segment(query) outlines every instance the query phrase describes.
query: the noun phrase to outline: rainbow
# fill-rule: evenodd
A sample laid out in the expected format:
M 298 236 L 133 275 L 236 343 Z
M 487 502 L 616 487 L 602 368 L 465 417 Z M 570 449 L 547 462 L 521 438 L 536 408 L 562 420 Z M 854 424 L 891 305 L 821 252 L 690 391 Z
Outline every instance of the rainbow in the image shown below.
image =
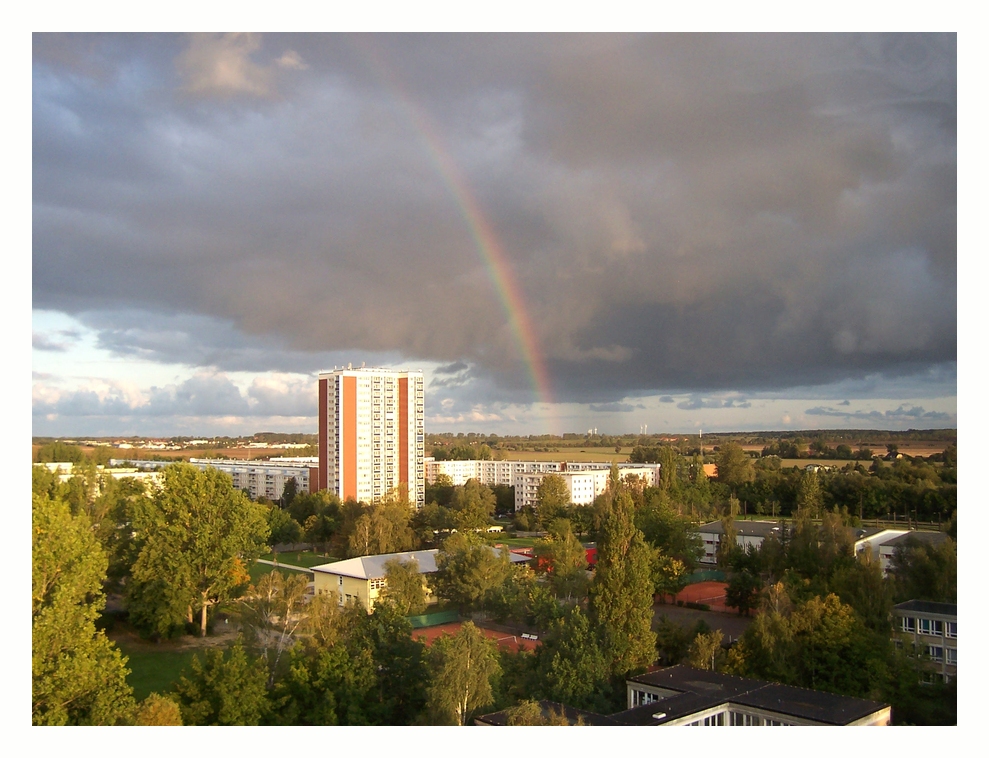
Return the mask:
M 520 287 L 516 279 L 510 262 L 492 227 L 435 127 L 424 110 L 417 105 L 385 63 L 382 56 L 375 52 L 365 37 L 361 35 L 363 44 L 358 43 L 359 50 L 396 99 L 425 147 L 437 174 L 450 194 L 473 239 L 474 247 L 484 266 L 488 278 L 499 299 L 538 402 L 545 406 L 544 410 L 548 416 L 555 406 L 549 372 Z M 560 430 L 553 428 L 552 433 L 561 434 Z

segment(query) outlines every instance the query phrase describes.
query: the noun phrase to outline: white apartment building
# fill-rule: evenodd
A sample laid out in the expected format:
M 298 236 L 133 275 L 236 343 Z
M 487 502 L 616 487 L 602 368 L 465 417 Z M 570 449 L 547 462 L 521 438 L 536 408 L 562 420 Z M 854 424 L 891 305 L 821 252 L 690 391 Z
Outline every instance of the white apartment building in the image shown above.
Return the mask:
M 424 440 L 424 398 L 423 375 L 421 371 L 396 371 L 388 369 L 349 367 L 319 374 L 318 383 L 319 417 L 319 457 L 317 489 L 328 489 L 344 500 L 351 499 L 369 503 L 376 502 L 400 485 L 407 485 L 409 500 L 421 508 L 425 499 Z
M 563 478 L 570 492 L 572 504 L 583 505 L 592 503 L 595 498 L 607 489 L 612 464 L 589 462 L 464 460 L 452 461 L 438 461 L 426 459 L 426 480 L 433 483 L 440 474 L 448 476 L 454 485 L 461 485 L 472 478 L 487 486 L 504 485 L 515 487 L 515 504 L 516 510 L 535 505 L 537 489 L 547 474 L 557 474 Z M 619 477 L 636 476 L 649 487 L 655 483 L 660 468 L 660 464 L 623 464 L 618 466 Z
M 274 502 L 281 499 L 287 481 L 295 479 L 297 493 L 313 492 L 317 477 L 317 458 L 279 459 L 264 461 L 249 461 L 201 458 L 191 458 L 190 463 L 200 469 L 213 468 L 232 476 L 234 488 L 247 491 L 252 500 L 263 497 Z

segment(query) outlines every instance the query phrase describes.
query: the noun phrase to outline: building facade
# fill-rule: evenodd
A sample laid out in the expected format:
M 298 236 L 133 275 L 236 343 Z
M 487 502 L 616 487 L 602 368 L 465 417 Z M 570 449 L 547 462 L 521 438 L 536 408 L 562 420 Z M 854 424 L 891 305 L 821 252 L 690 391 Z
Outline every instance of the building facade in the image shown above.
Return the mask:
M 342 369 L 321 373 L 318 380 L 319 410 L 319 442 L 318 489 L 328 489 L 344 500 L 350 499 L 370 503 L 378 501 L 403 484 L 407 488 L 409 500 L 420 508 L 425 502 L 424 443 L 424 387 L 422 371 L 399 371 L 363 367 Z
M 487 486 L 504 485 L 515 487 L 515 509 L 519 510 L 536 504 L 536 493 L 545 475 L 554 474 L 562 477 L 570 493 L 571 503 L 577 505 L 591 504 L 595 498 L 607 489 L 612 464 L 592 462 L 496 460 L 460 460 L 438 461 L 426 459 L 426 480 L 433 483 L 440 474 L 449 477 L 453 485 L 462 485 L 472 478 Z M 620 464 L 617 468 L 622 480 L 633 476 L 647 486 L 655 485 L 660 468 L 660 464 Z
M 191 458 L 190 463 L 200 469 L 214 468 L 231 476 L 235 489 L 246 491 L 253 500 L 263 496 L 274 503 L 281 499 L 288 481 L 295 480 L 296 493 L 314 492 L 317 478 L 317 459 L 305 458 L 259 461 L 247 461 L 199 458 Z
M 894 606 L 895 627 L 899 635 L 899 642 L 913 645 L 915 650 L 930 659 L 926 667 L 932 678 L 944 681 L 955 679 L 957 672 L 957 643 L 958 633 L 956 604 L 917 600 L 911 600 Z

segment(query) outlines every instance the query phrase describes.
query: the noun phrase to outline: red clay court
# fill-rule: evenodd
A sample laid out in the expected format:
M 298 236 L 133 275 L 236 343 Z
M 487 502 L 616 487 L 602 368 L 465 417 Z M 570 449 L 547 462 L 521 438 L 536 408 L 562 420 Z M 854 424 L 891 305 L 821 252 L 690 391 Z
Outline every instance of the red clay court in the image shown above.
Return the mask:
M 699 603 L 708 605 L 712 611 L 729 612 L 729 610 L 725 605 L 725 592 L 728 585 L 724 582 L 707 581 L 689 585 L 675 597 L 676 601 Z
M 538 644 L 536 640 L 524 639 L 520 636 L 478 627 L 484 636 L 497 642 L 500 648 L 515 651 L 519 649 L 534 650 Z M 427 646 L 439 637 L 445 634 L 452 635 L 456 634 L 462 626 L 462 622 L 453 622 L 435 626 L 413 630 L 413 637 L 423 640 Z

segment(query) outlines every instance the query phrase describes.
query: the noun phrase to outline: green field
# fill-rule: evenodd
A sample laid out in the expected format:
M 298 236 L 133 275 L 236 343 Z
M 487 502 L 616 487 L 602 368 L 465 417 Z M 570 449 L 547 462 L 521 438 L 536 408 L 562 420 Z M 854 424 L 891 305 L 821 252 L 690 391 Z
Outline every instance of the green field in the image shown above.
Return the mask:
M 116 644 L 128 658 L 127 666 L 131 671 L 127 678 L 128 683 L 133 687 L 135 699 L 140 701 L 153 692 L 164 694 L 169 692 L 184 670 L 189 666 L 196 651 L 191 650 L 178 650 L 168 646 L 156 651 L 154 644 L 136 643 L 125 640 L 118 640 Z
M 517 451 L 509 451 L 504 454 L 504 460 L 537 461 L 611 462 L 622 463 L 627 462 L 628 456 L 633 449 L 625 446 L 620 454 L 616 454 L 614 447 L 603 448 L 599 447 L 567 448 L 562 447 L 549 452 Z

